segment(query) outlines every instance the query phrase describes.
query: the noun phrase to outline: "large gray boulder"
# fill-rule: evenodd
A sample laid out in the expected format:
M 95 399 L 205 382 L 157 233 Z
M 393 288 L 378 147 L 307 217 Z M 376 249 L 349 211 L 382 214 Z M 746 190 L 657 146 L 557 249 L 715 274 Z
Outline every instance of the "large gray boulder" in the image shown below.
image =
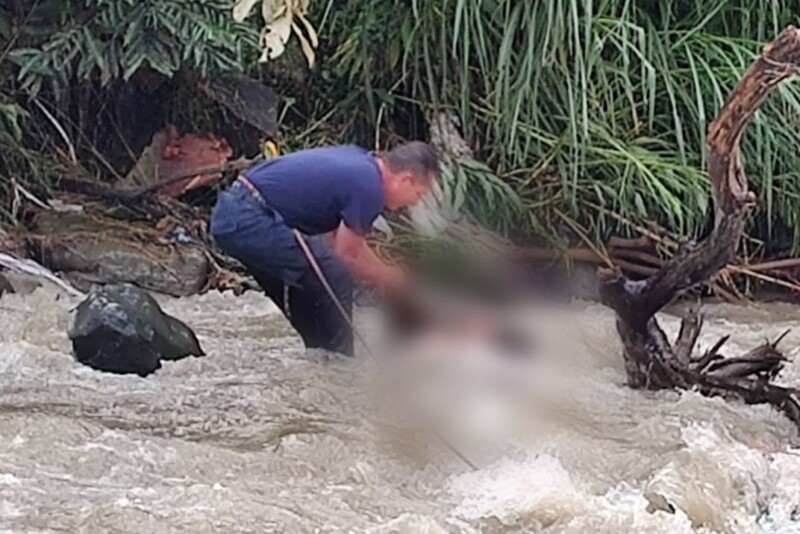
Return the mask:
M 125 374 L 130 373 L 145 376 L 159 369 L 161 360 L 176 360 L 189 356 L 200 356 L 204 354 L 194 333 L 187 325 L 163 312 L 156 301 L 145 291 L 131 284 L 116 284 L 103 287 L 93 292 L 78 306 L 74 320 L 68 335 L 72 341 L 74 354 L 78 361 L 95 369 L 108 372 Z

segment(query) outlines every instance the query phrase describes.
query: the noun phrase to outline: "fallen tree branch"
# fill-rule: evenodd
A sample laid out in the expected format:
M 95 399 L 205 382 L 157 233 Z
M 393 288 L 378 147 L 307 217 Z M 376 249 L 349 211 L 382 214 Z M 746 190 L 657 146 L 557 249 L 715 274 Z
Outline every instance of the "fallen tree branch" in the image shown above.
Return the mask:
M 740 266 L 755 272 L 768 271 L 779 271 L 779 270 L 796 268 L 800 267 L 800 258 L 787 258 Z
M 134 200 L 148 195 L 168 186 L 186 179 L 207 174 L 214 174 L 247 169 L 258 161 L 257 159 L 249 159 L 242 158 L 219 165 L 209 165 L 192 169 L 188 169 L 169 177 L 163 179 L 156 183 L 136 191 L 126 192 L 129 197 Z
M 40 278 L 45 279 L 58 286 L 72 296 L 81 298 L 85 297 L 85 294 L 68 283 L 58 277 L 48 269 L 33 260 L 20 258 L 4 253 L 0 253 L 0 266 L 10 270 L 31 275 Z
M 63 191 L 118 202 L 132 202 L 139 201 L 158 191 L 175 183 L 197 176 L 243 170 L 258 162 L 258 159 L 250 159 L 240 158 L 223 164 L 209 165 L 185 170 L 161 180 L 156 183 L 143 188 L 132 190 L 121 190 L 94 182 L 63 177 L 59 181 L 59 186 Z
M 765 273 L 766 272 L 779 272 L 787 269 L 800 268 L 800 258 L 787 258 L 778 260 L 749 264 L 729 263 L 714 276 L 719 277 L 727 273 L 747 277 L 765 283 L 782 287 L 791 291 L 800 293 L 800 285 Z M 624 272 L 647 276 L 655 274 L 667 261 L 645 250 L 637 250 L 632 245 L 618 248 L 611 245 L 618 238 L 612 238 L 606 246 L 608 253 L 607 258 Z M 587 248 L 581 247 L 563 249 L 533 248 L 518 249 L 508 254 L 513 259 L 525 261 L 568 259 L 572 261 L 602 265 L 606 264 L 606 258 Z M 742 300 L 743 296 L 738 296 L 723 288 L 719 283 L 714 283 L 713 276 L 709 283 L 713 291 L 729 301 L 734 302 Z M 729 275 L 723 282 L 737 294 Z
M 717 119 L 710 126 L 708 138 L 708 160 L 715 204 L 714 228 L 708 237 L 699 244 L 691 242 L 681 245 L 670 260 L 645 281 L 631 281 L 617 268 L 599 270 L 601 301 L 616 312 L 618 332 L 621 336 L 628 382 L 631 386 L 651 389 L 696 388 L 705 394 L 740 399 L 748 403 L 770 403 L 800 426 L 800 407 L 796 390 L 769 383 L 781 369 L 785 360 L 776 347 L 777 342 L 766 344 L 741 357 L 724 359 L 717 353 L 728 337 L 722 339 L 711 351 L 696 359 L 690 358 L 703 321 L 694 315 L 684 319 L 677 342 L 671 346 L 654 315 L 683 291 L 708 281 L 734 260 L 748 211 L 756 199 L 749 190 L 741 161 L 740 142 L 745 128 L 755 113 L 778 84 L 794 76 L 800 68 L 800 31 L 789 26 L 758 58 L 731 94 Z
M 512 258 L 518 260 L 552 260 L 562 258 L 568 258 L 574 261 L 606 265 L 606 259 L 598 254 L 593 250 L 581 247 L 563 250 L 540 248 L 528 248 L 517 250 L 512 254 Z M 643 275 L 651 275 L 658 271 L 656 268 L 646 265 L 642 265 L 625 260 L 610 252 L 609 258 L 613 263 L 625 271 Z

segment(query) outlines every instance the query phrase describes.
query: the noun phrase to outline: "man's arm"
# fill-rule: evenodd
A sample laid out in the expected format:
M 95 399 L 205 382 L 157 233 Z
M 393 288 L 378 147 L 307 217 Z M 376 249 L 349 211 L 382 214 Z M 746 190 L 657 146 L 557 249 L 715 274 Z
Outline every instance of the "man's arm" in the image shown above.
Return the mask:
M 357 277 L 367 280 L 382 286 L 397 286 L 401 284 L 404 277 L 399 268 L 387 265 L 371 250 L 364 237 L 354 232 L 343 223 L 342 223 L 333 235 L 333 250 L 348 266 Z

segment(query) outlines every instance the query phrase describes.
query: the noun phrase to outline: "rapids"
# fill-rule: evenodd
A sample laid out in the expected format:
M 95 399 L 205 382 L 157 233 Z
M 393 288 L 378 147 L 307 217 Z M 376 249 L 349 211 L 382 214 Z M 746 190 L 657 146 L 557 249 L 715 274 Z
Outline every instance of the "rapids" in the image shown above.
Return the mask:
M 612 313 L 596 304 L 577 304 L 562 308 L 515 310 L 538 343 L 533 363 L 498 362 L 483 349 L 457 343 L 421 346 L 414 366 L 393 359 L 399 369 L 392 376 L 414 405 L 413 414 L 428 409 L 437 429 L 448 433 L 481 467 L 473 473 L 421 428 L 412 433 L 374 377 L 379 369 L 367 358 L 323 361 L 307 354 L 275 307 L 259 294 L 240 296 L 213 294 L 183 299 L 159 298 L 166 312 L 186 321 L 197 333 L 208 357 L 165 363 L 162 370 L 147 378 L 101 374 L 74 362 L 65 331 L 75 300 L 43 287 L 28 295 L 7 295 L 0 299 L 0 532 L 156 532 L 299 532 L 440 533 L 445 532 L 656 533 L 800 533 L 800 450 L 792 449 L 797 430 L 768 406 L 745 406 L 689 393 L 633 391 L 627 388 Z M 730 332 L 729 352 L 742 351 L 794 327 L 781 346 L 791 358 L 800 352 L 800 321 L 796 307 L 775 304 L 742 306 L 708 304 L 701 349 Z M 792 361 L 782 375 L 783 382 L 800 386 L 800 363 Z M 360 309 L 359 320 L 377 340 L 374 312 Z M 675 513 L 647 510 L 653 495 L 673 505 Z M 676 335 L 678 317 L 662 314 L 668 334 Z

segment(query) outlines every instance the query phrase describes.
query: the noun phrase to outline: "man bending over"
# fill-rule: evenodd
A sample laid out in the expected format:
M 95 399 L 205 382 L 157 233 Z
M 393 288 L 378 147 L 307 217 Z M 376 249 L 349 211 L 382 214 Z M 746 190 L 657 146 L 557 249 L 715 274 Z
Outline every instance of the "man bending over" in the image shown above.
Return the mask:
M 375 284 L 385 291 L 400 291 L 406 287 L 407 279 L 403 271 L 380 260 L 365 241 L 365 235 L 384 208 L 393 211 L 415 205 L 431 190 L 439 173 L 438 160 L 432 148 L 423 142 L 410 142 L 378 156 L 356 146 L 343 146 L 299 151 L 255 166 L 238 179 L 228 191 L 221 193 L 212 217 L 211 234 L 222 250 L 242 263 L 281 310 L 310 349 L 323 349 L 352 356 L 354 352 L 353 334 L 347 322 L 325 289 L 296 239 L 294 229 L 306 236 L 317 236 L 307 240 L 314 258 L 349 317 L 352 313 L 353 276 Z M 320 235 L 333 232 L 330 247 Z

